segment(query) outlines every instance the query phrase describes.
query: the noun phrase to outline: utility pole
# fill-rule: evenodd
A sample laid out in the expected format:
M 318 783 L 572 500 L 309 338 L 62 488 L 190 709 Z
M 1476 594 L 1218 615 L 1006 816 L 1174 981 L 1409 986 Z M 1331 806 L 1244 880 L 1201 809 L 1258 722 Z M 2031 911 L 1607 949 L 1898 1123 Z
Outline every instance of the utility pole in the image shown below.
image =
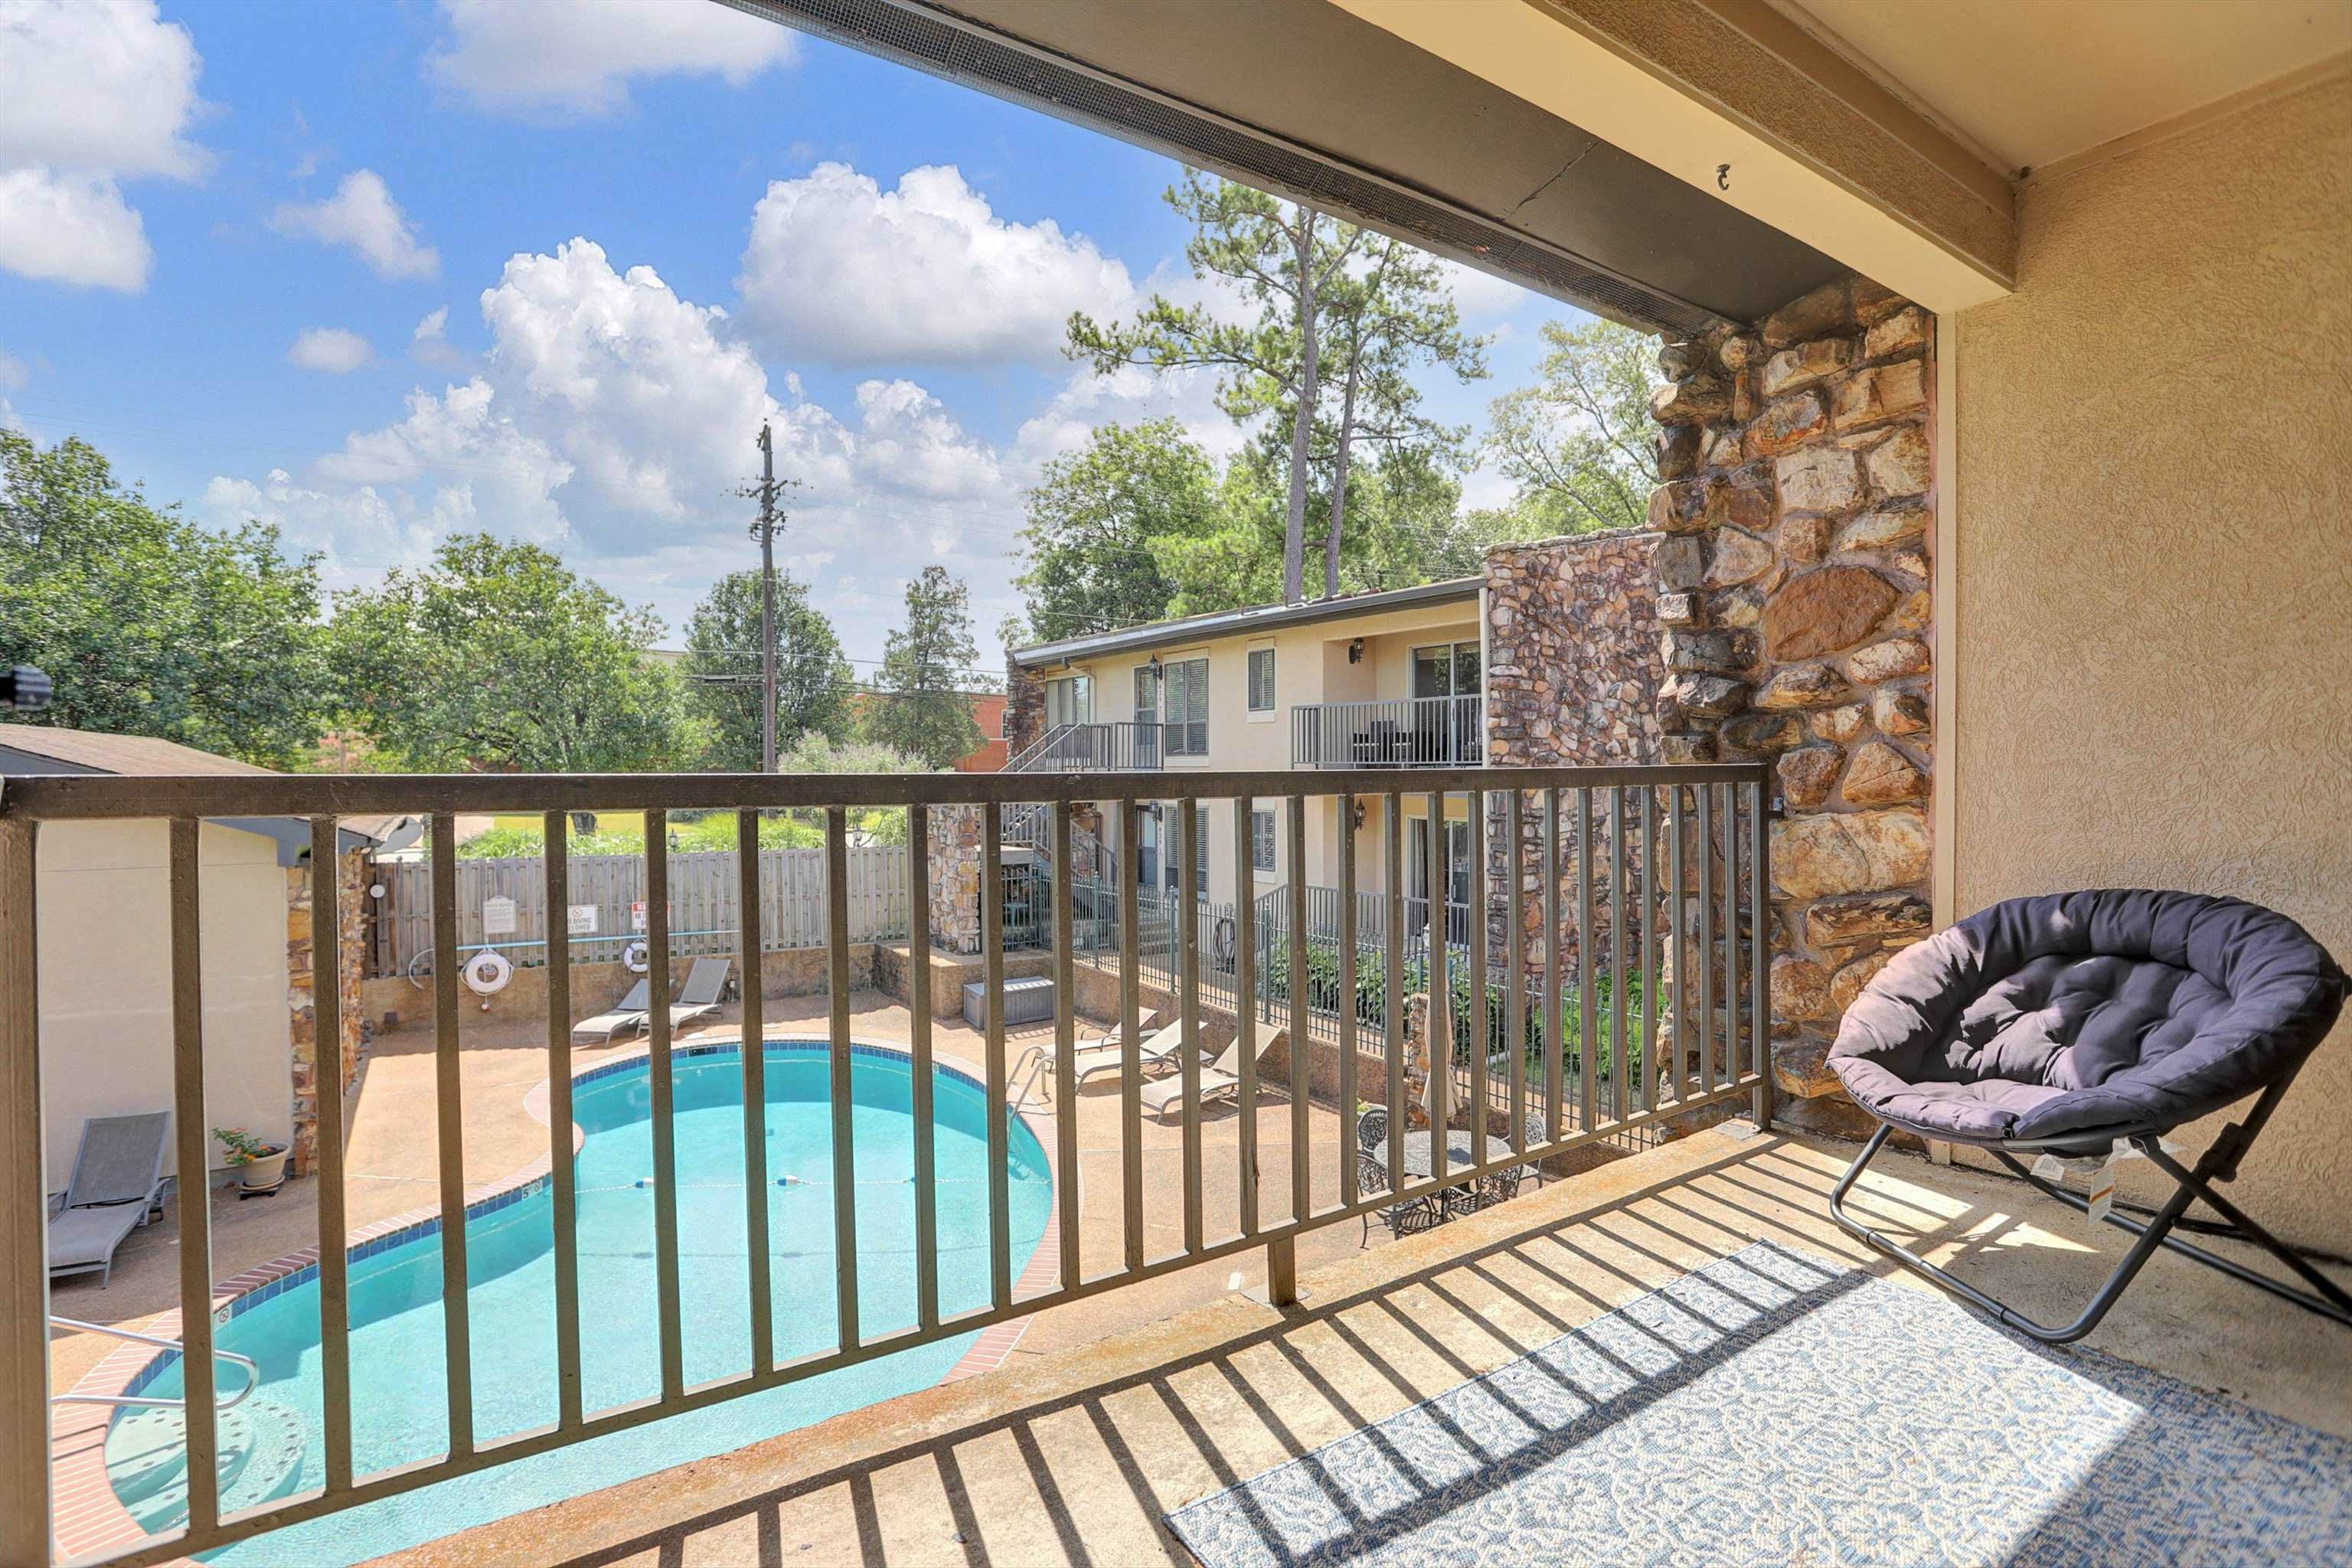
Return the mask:
M 772 774 L 776 770 L 776 731 L 777 680 L 775 658 L 773 540 L 776 523 L 772 441 L 770 425 L 764 420 L 756 442 L 763 457 L 759 530 L 761 546 L 761 634 L 762 706 L 762 772 Z

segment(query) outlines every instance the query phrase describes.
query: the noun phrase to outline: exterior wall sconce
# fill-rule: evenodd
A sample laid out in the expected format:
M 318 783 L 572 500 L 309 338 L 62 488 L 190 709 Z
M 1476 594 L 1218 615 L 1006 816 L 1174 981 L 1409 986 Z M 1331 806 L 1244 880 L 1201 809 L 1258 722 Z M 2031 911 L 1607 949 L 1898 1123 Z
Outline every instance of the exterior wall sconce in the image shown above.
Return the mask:
M 1363 640 L 1360 637 L 1350 640 L 1347 652 L 1348 662 L 1351 665 L 1356 665 L 1361 662 L 1363 652 Z

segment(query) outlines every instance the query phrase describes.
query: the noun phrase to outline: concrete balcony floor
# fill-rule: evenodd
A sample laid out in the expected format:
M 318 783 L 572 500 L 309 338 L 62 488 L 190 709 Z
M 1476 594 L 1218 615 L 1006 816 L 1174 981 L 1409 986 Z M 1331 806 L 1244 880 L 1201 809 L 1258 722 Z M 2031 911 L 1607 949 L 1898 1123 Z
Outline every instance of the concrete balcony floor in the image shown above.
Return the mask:
M 1615 1163 L 1423 1236 L 1358 1253 L 1354 1224 L 1329 1228 L 1347 1242 L 1338 1259 L 1302 1276 L 1302 1302 L 1279 1312 L 1234 1291 L 1079 1346 L 1105 1321 L 1089 1300 L 1042 1315 L 1033 1342 L 1055 1347 L 965 1381 L 915 1393 L 720 1457 L 482 1528 L 384 1560 L 409 1568 L 554 1562 L 667 1568 L 796 1563 L 1094 1565 L 1190 1563 L 1160 1522 L 1164 1513 L 1497 1366 L 1687 1270 L 1767 1237 L 1894 1274 L 1837 1231 L 1822 1205 L 1853 1148 L 1730 1123 Z M 2182 1260 L 2160 1254 L 2090 1342 L 2096 1347 L 2322 1429 L 2352 1436 L 2352 1363 L 2344 1330 Z M 1855 1200 L 1877 1223 L 2044 1318 L 2070 1311 L 2104 1276 L 2125 1242 L 2014 1182 L 1914 1159 L 1885 1159 Z

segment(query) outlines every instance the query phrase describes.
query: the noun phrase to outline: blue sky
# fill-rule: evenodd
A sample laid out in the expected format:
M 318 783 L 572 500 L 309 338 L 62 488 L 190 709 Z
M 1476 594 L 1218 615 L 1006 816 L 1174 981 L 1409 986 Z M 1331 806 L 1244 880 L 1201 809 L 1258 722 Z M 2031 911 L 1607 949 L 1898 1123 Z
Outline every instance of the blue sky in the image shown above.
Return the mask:
M 1008 610 L 1022 490 L 1094 423 L 1174 413 L 1221 451 L 1240 439 L 1199 383 L 1095 377 L 1056 352 L 1069 310 L 1128 310 L 1155 288 L 1198 293 L 1181 262 L 1184 230 L 1160 199 L 1177 165 L 1094 132 L 698 0 L 0 0 L 0 50 L 12 63 L 0 101 L 0 416 L 47 442 L 80 433 L 157 499 L 217 526 L 262 516 L 326 558 L 331 586 L 368 583 L 461 528 L 535 540 L 677 629 L 717 574 L 756 561 L 731 488 L 757 475 L 753 430 L 776 418 L 780 470 L 804 479 L 782 552 L 861 661 L 877 658 L 908 577 L 934 559 L 970 581 L 983 650 Z M 1537 325 L 1568 309 L 1465 269 L 1457 294 L 1472 328 L 1495 336 L 1489 382 L 1429 386 L 1438 414 L 1465 423 L 1528 373 Z M 1491 475 L 1471 477 L 1474 502 L 1507 493 Z

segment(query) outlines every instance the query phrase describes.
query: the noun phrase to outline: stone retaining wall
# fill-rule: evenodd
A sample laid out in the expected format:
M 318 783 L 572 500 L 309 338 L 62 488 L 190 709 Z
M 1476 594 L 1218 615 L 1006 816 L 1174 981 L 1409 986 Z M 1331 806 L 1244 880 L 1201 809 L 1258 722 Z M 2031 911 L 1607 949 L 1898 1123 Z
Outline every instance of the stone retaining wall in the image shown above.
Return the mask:
M 1844 1006 L 1894 952 L 1928 931 L 1931 638 L 1933 320 L 1924 310 L 1865 280 L 1850 277 L 1791 302 L 1748 333 L 1727 331 L 1664 349 L 1659 362 L 1669 379 L 1653 400 L 1662 484 L 1651 499 L 1650 523 L 1667 536 L 1655 556 L 1668 679 L 1657 699 L 1663 761 L 1762 760 L 1772 763 L 1787 816 L 1773 826 L 1773 1065 L 1785 1118 L 1795 1126 L 1856 1133 L 1868 1124 L 1843 1098 L 1822 1058 Z

